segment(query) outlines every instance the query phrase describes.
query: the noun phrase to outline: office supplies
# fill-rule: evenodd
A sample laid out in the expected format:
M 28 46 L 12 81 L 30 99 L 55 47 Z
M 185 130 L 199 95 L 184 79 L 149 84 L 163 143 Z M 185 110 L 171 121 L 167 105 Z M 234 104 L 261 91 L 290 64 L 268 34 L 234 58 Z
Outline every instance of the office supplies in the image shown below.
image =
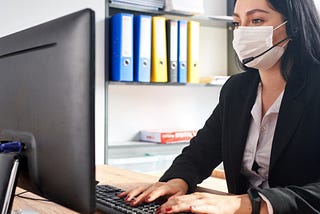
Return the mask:
M 0 202 L 1 214 L 9 214 L 10 212 L 14 196 L 15 189 L 18 176 L 19 161 L 19 157 L 18 153 L 11 152 L 9 153 L 0 153 Z
M 197 131 L 195 130 L 183 130 L 179 129 L 181 130 L 141 130 L 139 134 L 140 134 L 140 139 L 141 141 L 152 142 L 163 144 L 172 143 L 187 142 L 196 135 Z
M 187 55 L 188 37 L 187 39 L 188 33 L 188 22 L 184 20 L 178 20 L 178 82 L 182 83 L 186 83 L 187 81 Z
M 134 17 L 134 80 L 140 82 L 150 82 L 151 74 L 151 20 L 151 16 L 143 15 L 139 15 Z
M 168 63 L 168 81 L 171 82 L 177 82 L 178 80 L 177 65 L 178 45 L 178 21 L 176 20 L 172 20 L 168 19 L 170 20 L 166 20 L 166 26 L 167 42 L 168 60 L 167 65 Z
M 188 24 L 188 50 L 187 59 L 188 63 L 187 70 L 187 81 L 191 83 L 199 83 L 199 45 L 200 37 L 199 39 L 200 33 L 200 23 L 196 21 L 189 21 Z
M 151 81 L 154 82 L 167 82 L 168 80 L 167 67 L 167 58 L 166 37 L 166 32 L 165 17 L 158 16 L 154 16 L 153 18 L 152 16 L 152 64 Z
M 165 5 L 165 11 L 175 12 L 185 14 L 192 15 L 204 13 L 204 1 L 202 0 L 192 1 L 194 0 L 166 0 Z
M 133 47 L 134 49 L 133 40 L 133 15 L 125 13 L 119 13 L 112 16 L 110 25 L 111 35 L 110 41 L 111 49 L 110 59 L 111 67 L 111 80 L 116 81 L 133 81 Z
M 25 144 L 27 148 L 22 154 L 19 172 L 18 186 L 76 211 L 80 213 L 93 213 L 96 207 L 95 200 L 95 146 L 94 137 L 95 57 L 95 23 L 94 12 L 88 8 L 74 13 L 7 36 L 0 39 L 0 101 L 1 105 L 0 112 L 0 136 L 8 136 L 12 139 L 17 139 Z

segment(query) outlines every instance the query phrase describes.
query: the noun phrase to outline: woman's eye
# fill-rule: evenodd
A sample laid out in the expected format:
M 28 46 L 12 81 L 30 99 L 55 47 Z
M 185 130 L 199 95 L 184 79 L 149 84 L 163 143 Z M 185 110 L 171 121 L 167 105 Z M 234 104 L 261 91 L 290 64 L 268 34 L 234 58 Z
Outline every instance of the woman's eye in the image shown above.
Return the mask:
M 263 20 L 261 19 L 253 19 L 252 22 L 252 24 L 259 24 L 263 23 Z
M 232 23 L 232 24 L 235 28 L 240 26 L 240 23 L 235 21 L 233 22 Z

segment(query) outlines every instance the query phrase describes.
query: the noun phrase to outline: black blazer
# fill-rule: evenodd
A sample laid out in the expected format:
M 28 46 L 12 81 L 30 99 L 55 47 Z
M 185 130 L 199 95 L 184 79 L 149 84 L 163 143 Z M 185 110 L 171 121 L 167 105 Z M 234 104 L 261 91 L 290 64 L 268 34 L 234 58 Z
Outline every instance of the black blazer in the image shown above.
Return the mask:
M 269 174 L 269 189 L 260 190 L 270 201 L 275 213 L 320 213 L 320 65 L 302 67 L 292 71 L 286 86 L 280 109 L 272 146 Z M 190 142 L 190 143 L 176 159 L 159 181 L 166 181 L 173 178 L 182 178 L 189 184 L 189 192 L 194 191 L 197 184 L 209 176 L 214 168 L 223 161 L 229 193 L 242 194 L 247 192 L 248 186 L 248 181 L 240 172 L 248 131 L 251 120 L 251 110 L 256 99 L 257 89 L 260 79 L 259 74 L 255 69 L 232 76 L 222 87 L 218 104 L 204 126 Z

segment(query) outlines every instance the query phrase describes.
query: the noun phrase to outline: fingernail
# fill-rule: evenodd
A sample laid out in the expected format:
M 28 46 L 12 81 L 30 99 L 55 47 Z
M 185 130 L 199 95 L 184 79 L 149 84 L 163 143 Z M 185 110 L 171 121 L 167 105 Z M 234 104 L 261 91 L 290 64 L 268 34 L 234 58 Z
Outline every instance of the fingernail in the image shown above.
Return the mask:
M 131 206 L 135 206 L 136 205 L 136 201 L 134 199 L 130 204 Z
M 166 212 L 168 212 L 172 211 L 172 207 L 167 208 L 166 209 L 165 208 Z
M 146 198 L 145 201 L 148 202 L 149 202 L 151 197 L 150 196 Z
M 126 196 L 125 201 L 129 201 L 128 198 L 129 200 L 129 196 Z

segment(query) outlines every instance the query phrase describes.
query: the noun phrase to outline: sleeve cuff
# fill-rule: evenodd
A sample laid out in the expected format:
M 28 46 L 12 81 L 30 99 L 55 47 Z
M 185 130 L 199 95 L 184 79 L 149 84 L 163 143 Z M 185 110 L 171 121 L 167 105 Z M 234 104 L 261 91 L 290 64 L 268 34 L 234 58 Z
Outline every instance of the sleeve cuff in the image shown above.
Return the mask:
M 273 214 L 273 208 L 270 202 L 263 194 L 259 192 L 260 193 L 258 193 L 262 200 L 266 202 L 268 211 L 269 214 Z

